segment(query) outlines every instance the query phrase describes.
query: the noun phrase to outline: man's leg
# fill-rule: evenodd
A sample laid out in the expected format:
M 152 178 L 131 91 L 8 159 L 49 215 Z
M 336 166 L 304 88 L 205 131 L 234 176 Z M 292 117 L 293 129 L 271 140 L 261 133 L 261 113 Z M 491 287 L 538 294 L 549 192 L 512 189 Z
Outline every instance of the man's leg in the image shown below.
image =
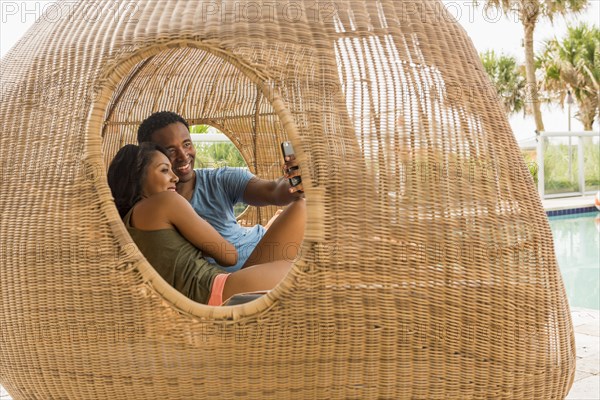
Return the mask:
M 298 199 L 291 203 L 272 223 L 261 240 L 257 245 L 242 268 L 245 268 L 252 265 L 261 264 L 279 260 L 285 260 L 291 262 L 297 255 L 304 237 L 306 218 L 306 205 L 304 199 Z

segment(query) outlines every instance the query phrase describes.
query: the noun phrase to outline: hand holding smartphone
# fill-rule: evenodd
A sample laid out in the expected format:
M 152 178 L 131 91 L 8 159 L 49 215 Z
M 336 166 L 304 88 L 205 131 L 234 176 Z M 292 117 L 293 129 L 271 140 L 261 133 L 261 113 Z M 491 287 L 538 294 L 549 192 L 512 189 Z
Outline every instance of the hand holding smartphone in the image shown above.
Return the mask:
M 287 163 L 286 157 L 290 157 L 290 159 L 295 158 L 294 150 L 291 142 L 287 141 L 281 143 L 281 147 L 285 162 Z M 302 181 L 300 176 L 294 176 L 289 178 L 290 186 L 295 187 L 301 184 Z M 300 168 L 297 166 L 293 166 L 287 171 L 291 172 Z M 298 192 L 302 192 L 300 189 Z

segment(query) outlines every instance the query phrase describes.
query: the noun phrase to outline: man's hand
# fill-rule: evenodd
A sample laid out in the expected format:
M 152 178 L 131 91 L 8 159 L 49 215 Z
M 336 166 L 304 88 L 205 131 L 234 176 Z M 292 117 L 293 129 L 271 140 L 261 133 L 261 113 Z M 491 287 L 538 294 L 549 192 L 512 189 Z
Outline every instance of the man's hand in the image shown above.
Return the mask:
M 301 176 L 301 171 L 299 165 L 297 164 L 295 156 L 291 155 L 285 157 L 285 162 L 282 166 L 284 176 L 284 179 L 288 179 L 288 184 L 290 179 Z M 298 184 L 299 185 L 289 187 L 288 192 L 294 194 L 294 193 L 299 197 L 303 197 L 303 188 L 302 183 Z

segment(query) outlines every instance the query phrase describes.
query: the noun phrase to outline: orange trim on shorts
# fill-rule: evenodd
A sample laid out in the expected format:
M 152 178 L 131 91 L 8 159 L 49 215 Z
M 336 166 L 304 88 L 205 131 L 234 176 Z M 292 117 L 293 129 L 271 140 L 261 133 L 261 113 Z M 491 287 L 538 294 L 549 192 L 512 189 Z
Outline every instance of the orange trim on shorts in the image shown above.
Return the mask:
M 230 274 L 229 273 L 217 274 L 213 280 L 210 297 L 207 304 L 213 306 L 219 306 L 223 303 L 223 299 L 222 299 L 225 283 Z

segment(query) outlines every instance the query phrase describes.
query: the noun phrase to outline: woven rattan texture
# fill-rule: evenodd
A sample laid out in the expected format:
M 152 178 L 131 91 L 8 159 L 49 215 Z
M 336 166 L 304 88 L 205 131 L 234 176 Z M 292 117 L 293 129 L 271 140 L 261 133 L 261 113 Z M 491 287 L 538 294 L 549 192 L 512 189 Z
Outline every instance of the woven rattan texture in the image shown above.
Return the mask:
M 43 17 L 1 61 L 3 101 L 0 105 L 2 162 L 0 287 L 1 293 L 0 382 L 15 399 L 197 399 L 202 398 L 487 399 L 564 398 L 574 376 L 575 350 L 567 300 L 554 256 L 551 234 L 536 191 L 500 105 L 494 96 L 472 44 L 460 26 L 449 19 L 438 1 L 243 2 L 161 1 L 114 2 L 104 1 L 56 4 L 61 13 Z M 212 308 L 191 302 L 164 283 L 135 247 L 119 219 L 104 176 L 107 163 L 122 144 L 134 142 L 137 124 L 153 111 L 176 110 L 193 123 L 210 123 L 225 132 L 240 150 L 253 172 L 266 179 L 280 176 L 279 141 L 291 139 L 301 161 L 310 218 L 301 254 L 289 276 L 267 296 L 243 306 Z M 266 222 L 275 209 L 249 209 L 241 218 L 248 224 Z

